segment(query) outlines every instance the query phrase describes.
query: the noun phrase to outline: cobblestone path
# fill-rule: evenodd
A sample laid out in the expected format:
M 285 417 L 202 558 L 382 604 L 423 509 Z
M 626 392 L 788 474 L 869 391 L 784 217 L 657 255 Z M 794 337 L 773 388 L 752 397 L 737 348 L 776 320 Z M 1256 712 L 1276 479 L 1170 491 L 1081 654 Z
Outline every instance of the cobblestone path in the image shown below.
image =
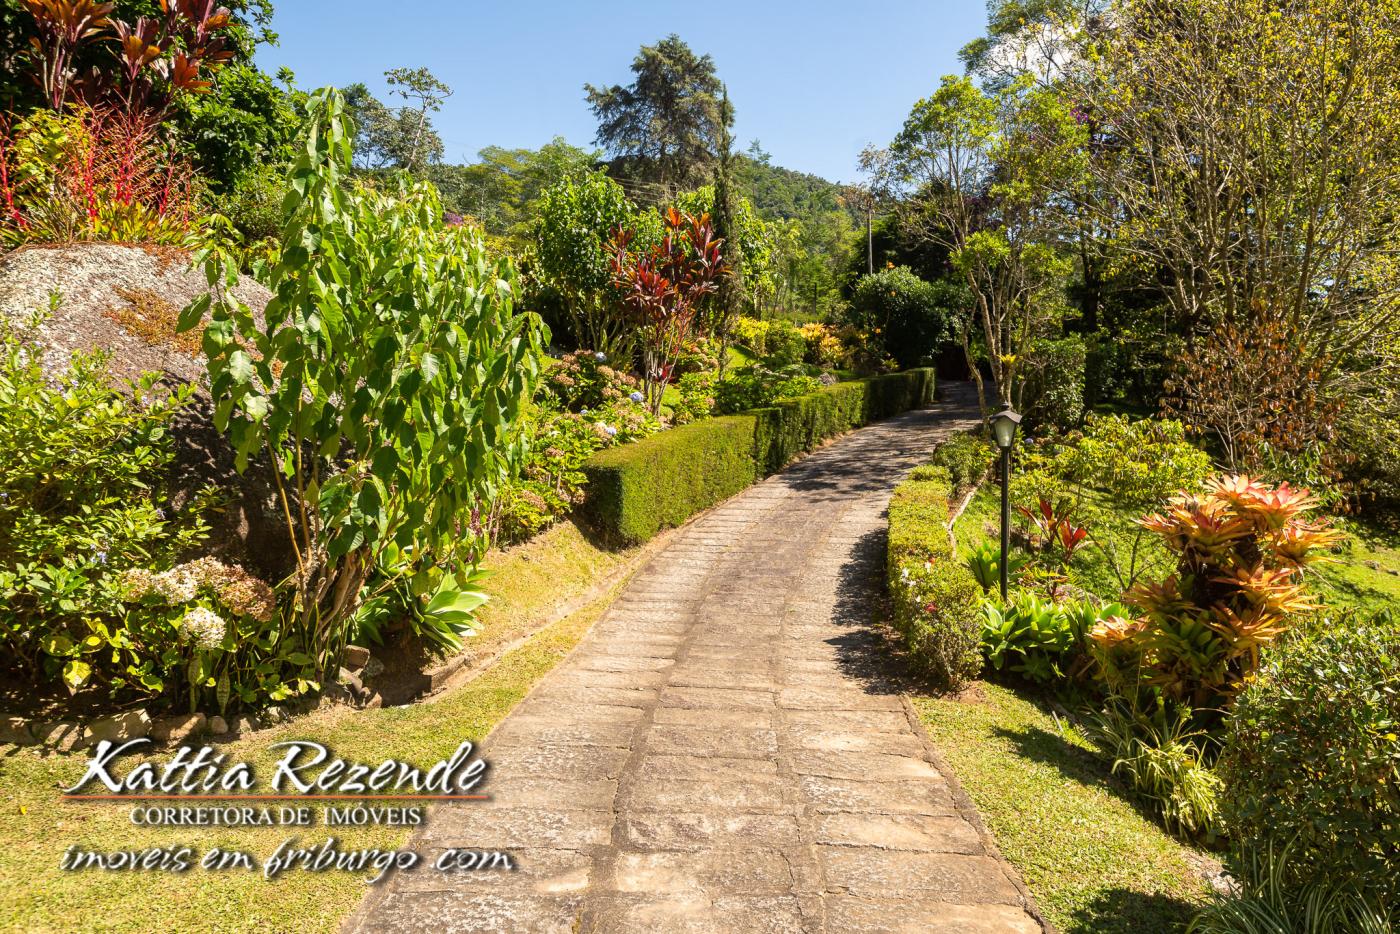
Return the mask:
M 491 802 L 437 807 L 414 841 L 426 864 L 378 885 L 346 926 L 348 931 L 561 932 L 724 932 L 840 932 L 1041 932 L 1024 889 L 996 852 L 966 798 L 950 781 L 895 686 L 881 681 L 882 647 L 869 622 L 882 573 L 884 512 L 892 487 L 950 431 L 970 425 L 976 411 L 963 387 L 954 400 L 854 432 L 725 503 L 683 530 L 638 573 L 588 636 L 499 727 L 486 744 Z M 444 874 L 430 869 L 440 850 L 455 847 L 509 850 L 518 867 L 512 872 Z

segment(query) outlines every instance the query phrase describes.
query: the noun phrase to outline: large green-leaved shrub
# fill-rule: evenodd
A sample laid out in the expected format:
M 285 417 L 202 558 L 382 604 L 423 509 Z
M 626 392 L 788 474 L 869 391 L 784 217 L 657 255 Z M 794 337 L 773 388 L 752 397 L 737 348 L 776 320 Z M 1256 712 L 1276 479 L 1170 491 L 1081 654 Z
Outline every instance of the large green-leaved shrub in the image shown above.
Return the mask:
M 919 278 L 909 267 L 899 266 L 862 277 L 857 283 L 846 316 L 847 323 L 873 338 L 873 343 L 882 353 L 904 367 L 926 364 L 944 342 L 952 339 L 958 310 L 968 306 L 963 286 L 947 280 L 929 282 Z
M 996 449 L 977 432 L 958 432 L 953 434 L 936 449 L 930 460 L 930 464 L 946 468 L 954 491 L 961 490 L 981 482 L 996 458 Z
M 289 179 L 281 251 L 266 275 L 273 296 L 259 319 L 233 295 L 238 263 L 216 247 L 208 252 L 205 265 L 213 291 L 184 310 L 180 326 L 191 329 L 208 313 L 203 339 L 218 424 L 229 432 L 241 470 L 256 456 L 270 460 L 297 567 L 283 589 L 283 640 L 331 673 L 357 615 L 365 621 L 401 611 L 432 639 L 449 644 L 472 626 L 472 612 L 484 598 L 473 584 L 473 567 L 488 547 L 485 514 L 501 489 L 518 471 L 526 443 L 515 425 L 540 376 L 544 333 L 536 316 L 515 314 L 515 271 L 509 260 L 490 256 L 480 236 L 465 226 L 443 226 L 441 205 L 433 186 L 404 179 L 379 188 L 351 179 L 353 128 L 338 92 L 326 88 L 309 98 L 307 124 Z
M 183 660 L 178 630 L 159 619 L 124 612 L 123 577 L 130 569 L 165 569 L 202 538 L 205 497 L 178 511 L 169 499 L 164 476 L 173 456 L 169 425 L 191 396 L 190 386 L 174 391 L 158 388 L 155 375 L 117 389 L 109 385 L 103 354 L 74 354 L 68 367 L 53 377 L 45 372 L 41 352 L 25 340 L 31 330 L 14 328 L 0 313 L 0 640 L 7 668 L 37 681 L 62 681 L 75 690 L 90 683 L 105 684 L 119 694 L 161 693 L 166 675 Z
M 1235 701 L 1220 769 L 1224 779 L 1223 810 L 1235 839 L 1248 848 L 1288 847 L 1289 882 L 1352 883 L 1393 910 L 1400 906 L 1400 734 L 1400 621 L 1388 614 L 1376 617 L 1323 619 L 1273 646 Z
M 1087 350 L 1083 339 L 1077 335 L 1069 335 L 1058 339 L 1041 339 L 1034 342 L 1027 353 L 1022 409 L 1031 428 L 1049 427 L 1063 431 L 1077 427 L 1084 415 Z

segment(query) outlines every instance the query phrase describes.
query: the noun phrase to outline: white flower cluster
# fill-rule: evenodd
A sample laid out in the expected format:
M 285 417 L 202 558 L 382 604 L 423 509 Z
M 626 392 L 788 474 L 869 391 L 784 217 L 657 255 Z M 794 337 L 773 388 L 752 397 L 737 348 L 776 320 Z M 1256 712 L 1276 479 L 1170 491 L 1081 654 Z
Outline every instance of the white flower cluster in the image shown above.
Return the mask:
M 158 596 L 169 604 L 178 605 L 190 602 L 196 597 L 199 584 L 197 577 L 183 566 L 153 575 L 149 570 L 140 568 L 130 569 L 124 576 L 123 580 L 128 599 L 137 600 L 153 594 Z
M 206 608 L 197 606 L 190 609 L 182 618 L 179 625 L 182 634 L 202 648 L 209 649 L 217 648 L 222 642 L 225 634 L 226 622 L 217 614 Z

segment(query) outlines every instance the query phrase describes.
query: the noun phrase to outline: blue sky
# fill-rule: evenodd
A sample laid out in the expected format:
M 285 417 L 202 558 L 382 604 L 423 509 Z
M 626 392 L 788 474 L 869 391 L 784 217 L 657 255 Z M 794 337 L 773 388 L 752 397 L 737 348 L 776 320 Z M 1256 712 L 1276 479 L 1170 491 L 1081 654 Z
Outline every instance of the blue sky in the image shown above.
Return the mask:
M 292 67 L 302 88 L 364 81 L 383 96 L 382 74 L 387 68 L 426 66 L 456 91 L 436 119 L 450 161 L 471 161 L 484 145 L 536 148 L 558 134 L 579 146 L 591 146 L 595 123 L 583 97 L 582 84 L 629 83 L 629 64 L 639 48 L 675 31 L 698 52 L 712 54 L 737 110 L 735 137 L 741 149 L 757 137 L 778 164 L 840 181 L 856 177 L 856 157 L 867 142 L 886 143 L 897 132 L 914 101 L 933 90 L 940 75 L 961 70 L 956 50 L 983 32 L 986 12 L 981 2 L 794 2 L 678 0 L 591 2 L 400 0 L 277 0 L 274 27 L 281 45 L 260 50 L 258 61 L 265 69 Z

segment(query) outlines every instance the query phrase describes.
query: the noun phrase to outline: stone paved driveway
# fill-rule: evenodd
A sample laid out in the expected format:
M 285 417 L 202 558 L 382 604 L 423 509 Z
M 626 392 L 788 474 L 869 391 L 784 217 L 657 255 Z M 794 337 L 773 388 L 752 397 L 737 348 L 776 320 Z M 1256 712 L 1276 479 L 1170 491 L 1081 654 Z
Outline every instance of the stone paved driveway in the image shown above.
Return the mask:
M 588 636 L 497 729 L 488 742 L 490 803 L 439 806 L 413 841 L 429 864 L 446 847 L 505 848 L 518 864 L 514 872 L 443 874 L 424 867 L 380 883 L 345 927 L 348 931 L 617 932 L 842 932 L 1040 932 L 1025 890 L 995 851 L 970 805 L 946 774 L 896 689 L 880 680 L 880 641 L 869 629 L 870 608 L 881 575 L 885 507 L 892 487 L 950 431 L 968 425 L 975 412 L 963 390 L 954 401 L 855 432 L 736 497 L 684 529 L 638 574 Z

